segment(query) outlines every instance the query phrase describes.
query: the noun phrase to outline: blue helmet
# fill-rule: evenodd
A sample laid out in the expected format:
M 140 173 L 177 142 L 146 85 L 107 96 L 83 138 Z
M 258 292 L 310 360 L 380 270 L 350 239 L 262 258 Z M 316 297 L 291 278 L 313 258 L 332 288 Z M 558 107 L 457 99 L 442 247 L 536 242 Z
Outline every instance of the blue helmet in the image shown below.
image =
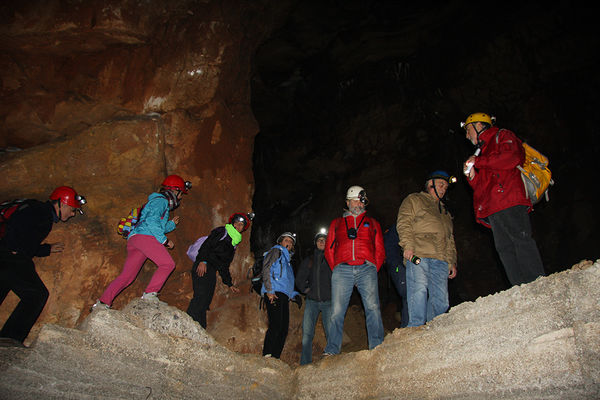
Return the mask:
M 456 177 L 452 176 L 451 176 L 445 171 L 441 170 L 437 170 L 429 174 L 426 180 L 427 181 L 434 179 L 440 179 L 444 180 L 449 183 L 454 183 L 457 181 Z

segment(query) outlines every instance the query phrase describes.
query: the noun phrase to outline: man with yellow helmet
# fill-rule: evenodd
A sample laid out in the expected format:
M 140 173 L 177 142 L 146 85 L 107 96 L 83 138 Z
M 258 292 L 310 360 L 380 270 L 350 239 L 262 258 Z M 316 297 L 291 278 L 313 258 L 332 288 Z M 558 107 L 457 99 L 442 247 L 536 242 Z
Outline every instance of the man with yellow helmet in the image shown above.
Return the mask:
M 502 262 L 510 283 L 514 285 L 531 282 L 544 274 L 543 264 L 535 241 L 532 236 L 528 212 L 532 210 L 532 203 L 526 195 L 523 183 L 517 166 L 522 164 L 525 156 L 522 143 L 512 131 L 494 126 L 495 119 L 485 113 L 475 113 L 468 116 L 466 120 L 459 125 L 466 130 L 466 138 L 477 147 L 475 154 L 467 159 L 464 164 L 464 171 L 473 190 L 473 202 L 476 220 L 483 225 L 492 229 L 496 249 Z

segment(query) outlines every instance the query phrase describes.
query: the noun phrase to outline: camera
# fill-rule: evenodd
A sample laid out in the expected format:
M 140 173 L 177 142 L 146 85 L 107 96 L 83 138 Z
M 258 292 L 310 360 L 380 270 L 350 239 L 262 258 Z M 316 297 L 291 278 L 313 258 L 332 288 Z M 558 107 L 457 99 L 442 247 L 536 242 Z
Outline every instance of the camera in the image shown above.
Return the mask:
M 347 231 L 347 235 L 350 240 L 355 240 L 357 237 L 357 229 L 355 228 L 348 228 Z

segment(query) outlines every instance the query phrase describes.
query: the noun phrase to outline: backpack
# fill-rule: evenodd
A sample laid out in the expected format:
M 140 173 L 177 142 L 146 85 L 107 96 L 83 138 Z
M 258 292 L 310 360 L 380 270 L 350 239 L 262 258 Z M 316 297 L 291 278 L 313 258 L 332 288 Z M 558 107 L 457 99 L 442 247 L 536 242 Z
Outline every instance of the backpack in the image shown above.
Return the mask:
M 127 216 L 128 217 L 121 218 L 117 226 L 117 233 L 127 239 L 132 230 L 137 224 L 141 215 L 143 209 L 147 203 L 143 205 L 132 209 Z M 163 219 L 168 209 L 167 209 L 160 218 Z
M 6 232 L 6 225 L 11 216 L 17 211 L 29 206 L 30 199 L 17 199 L 15 200 L 7 201 L 0 204 L 0 239 L 3 238 Z
M 136 225 L 138 221 L 145 204 L 140 207 L 133 208 L 130 212 L 127 217 L 121 218 L 117 226 L 117 233 L 122 236 L 126 239 L 132 230 Z
M 202 245 L 207 238 L 208 237 L 207 235 L 199 238 L 191 245 L 187 249 L 186 253 L 189 259 L 195 262 L 198 253 Z M 226 230 L 224 236 L 219 240 L 224 240 L 228 235 Z
M 526 195 L 534 205 L 538 203 L 543 196 L 549 201 L 548 189 L 550 185 L 554 185 L 551 172 L 547 166 L 549 161 L 547 157 L 526 143 L 522 141 L 522 145 L 525 153 L 525 159 L 524 164 L 516 167 L 521 173 L 521 177 L 523 181 Z M 503 129 L 499 129 L 496 133 L 496 143 L 498 143 L 499 132 Z
M 548 189 L 550 185 L 554 185 L 551 172 L 548 168 L 548 158 L 526 143 L 522 143 L 525 153 L 525 161 L 522 166 L 517 166 L 521 173 L 521 177 L 524 183 L 526 195 L 531 201 L 533 206 L 539 202 L 543 195 L 548 202 L 549 200 Z
M 252 267 L 250 267 L 247 274 L 247 278 L 251 281 L 251 287 L 250 292 L 254 291 L 259 295 L 261 295 L 261 290 L 263 282 L 262 281 L 262 274 L 264 258 L 264 255 L 256 258 L 254 263 Z

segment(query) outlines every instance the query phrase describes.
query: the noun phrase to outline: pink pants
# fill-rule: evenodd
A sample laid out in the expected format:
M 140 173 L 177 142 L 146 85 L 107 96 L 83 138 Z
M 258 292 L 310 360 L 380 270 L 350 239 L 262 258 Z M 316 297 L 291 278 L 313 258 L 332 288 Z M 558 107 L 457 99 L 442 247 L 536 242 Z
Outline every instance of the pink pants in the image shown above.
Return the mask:
M 121 273 L 107 288 L 102 295 L 99 300 L 104 303 L 110 305 L 119 293 L 134 281 L 145 261 L 148 258 L 156 264 L 158 268 L 152 277 L 145 291 L 147 293 L 160 291 L 169 276 L 175 268 L 175 263 L 165 247 L 157 241 L 154 236 L 148 235 L 137 234 L 127 240 L 127 249 L 128 255 Z

